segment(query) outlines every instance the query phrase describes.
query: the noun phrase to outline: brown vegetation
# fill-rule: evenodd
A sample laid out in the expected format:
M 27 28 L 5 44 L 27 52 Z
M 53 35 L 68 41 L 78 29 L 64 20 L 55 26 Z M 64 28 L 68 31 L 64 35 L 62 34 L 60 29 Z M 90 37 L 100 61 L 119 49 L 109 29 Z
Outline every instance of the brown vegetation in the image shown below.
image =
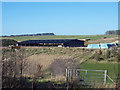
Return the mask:
M 98 61 L 102 59 L 100 58 L 105 55 L 107 55 L 111 57 L 115 55 L 116 55 L 116 50 L 110 51 L 110 54 L 108 51 L 104 50 L 100 51 L 101 50 L 89 50 L 77 48 L 51 48 L 53 47 L 49 48 L 43 47 L 41 48 L 36 49 L 34 48 L 30 49 L 24 48 L 26 49 L 6 49 L 3 51 L 3 55 L 2 59 L 3 65 L 3 86 L 4 88 L 9 87 L 9 88 L 20 87 L 31 87 L 29 88 L 38 87 L 46 87 L 48 84 L 48 87 L 57 87 L 56 83 L 52 83 L 53 78 L 56 80 L 61 81 L 65 81 L 65 69 L 68 68 L 76 68 L 80 67 L 80 63 L 84 63 L 87 60 L 91 58 L 96 59 L 97 57 L 96 56 L 98 55 Z M 48 82 L 47 80 L 47 83 L 42 82 L 38 82 L 37 79 L 41 80 L 43 78 L 45 81 L 46 79 L 51 80 Z M 63 85 L 65 88 L 65 84 L 60 84 Z M 106 57 L 107 59 L 110 57 Z M 104 56 L 103 59 L 105 59 Z M 30 79 L 31 81 L 31 82 L 29 81 Z M 47 78 L 46 76 L 47 74 Z
M 110 43 L 114 42 L 118 43 L 115 41 L 118 41 L 118 37 L 114 37 L 110 38 L 104 38 L 106 39 L 102 38 L 104 39 L 95 40 L 91 40 L 85 43 L 88 44 L 93 44 L 97 43 L 95 44 L 100 43 Z

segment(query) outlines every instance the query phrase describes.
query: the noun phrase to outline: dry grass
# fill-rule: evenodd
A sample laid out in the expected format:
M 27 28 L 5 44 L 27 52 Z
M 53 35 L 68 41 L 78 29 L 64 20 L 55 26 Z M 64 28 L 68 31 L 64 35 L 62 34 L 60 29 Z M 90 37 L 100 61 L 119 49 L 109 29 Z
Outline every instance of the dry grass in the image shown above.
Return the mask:
M 24 74 L 33 74 L 37 72 L 36 69 L 37 71 L 37 67 L 35 66 L 40 65 L 42 66 L 42 71 L 49 69 L 50 66 L 54 61 L 56 59 L 66 60 L 70 58 L 69 56 L 65 55 L 53 55 L 41 54 L 39 55 L 34 55 L 30 56 L 27 58 L 26 59 L 25 65 L 26 69 L 25 68 Z
M 37 65 L 41 65 L 42 67 L 42 71 L 47 71 L 45 70 L 50 71 L 50 67 L 57 67 L 55 68 L 60 67 L 57 69 L 64 67 L 63 70 L 67 67 L 70 68 L 72 68 L 72 66 L 76 66 L 75 67 L 79 64 L 83 62 L 87 59 L 88 59 L 89 56 L 93 54 L 91 53 L 95 51 L 84 50 L 79 48 L 67 48 L 51 47 L 42 47 L 40 48 L 30 48 L 32 49 L 28 48 L 24 49 L 29 53 L 33 53 L 32 55 L 26 58 L 25 67 L 24 74 L 31 74 L 29 75 L 36 73 L 37 71 L 36 72 L 37 68 Z M 57 60 L 59 61 L 54 61 Z M 55 66 L 56 65 L 58 66 Z
M 57 72 L 58 77 L 57 75 L 55 78 L 53 74 L 53 78 L 50 80 L 60 81 L 64 81 L 65 79 L 65 75 L 63 75 L 65 68 L 67 67 L 71 68 L 71 67 L 76 65 L 77 66 L 78 64 L 85 69 L 94 69 L 92 70 L 96 69 L 97 70 L 101 69 L 105 70 L 103 69 L 108 69 L 108 66 L 110 66 L 109 70 L 111 70 L 112 72 L 110 73 L 113 73 L 112 69 L 111 69 L 110 63 L 109 63 L 105 65 L 105 61 L 99 62 L 104 64 L 97 64 L 99 63 L 94 64 L 96 61 L 90 59 L 89 61 L 89 58 L 95 53 L 100 51 L 98 50 L 92 50 L 76 48 L 66 48 L 50 47 L 43 47 L 39 48 L 31 48 L 33 49 L 29 48 L 30 49 L 26 48 L 24 49 L 27 54 L 31 54 L 29 55 L 28 56 L 28 57 L 24 59 L 24 64 L 23 75 L 27 77 L 31 76 L 38 72 L 38 73 L 44 73 L 44 76 L 47 74 L 45 73 L 49 74 L 51 73 L 50 69 L 48 68 L 53 67 L 54 71 L 58 70 L 61 72 Z M 38 65 L 42 66 L 42 72 L 41 71 L 39 72 L 37 71 L 37 67 Z M 5 53 L 8 54 L 7 57 L 8 59 L 10 55 L 8 53 L 10 52 Z M 101 50 L 105 53 L 107 51 L 105 50 Z M 50 79 L 50 77 L 48 78 L 42 78 L 45 79 Z M 109 86 L 102 86 L 104 87 L 102 88 L 107 87 Z M 81 62 L 84 65 L 80 65 Z M 91 62 L 89 65 L 88 61 L 89 62 Z M 115 86 L 111 86 L 109 87 L 114 87 Z M 87 63 L 85 63 L 86 61 L 87 61 Z M 106 68 L 103 67 L 107 66 L 106 67 Z M 61 73 L 62 70 L 62 75 Z
M 66 81 L 66 77 L 64 76 L 56 76 L 58 77 L 53 77 L 52 76 L 51 81 L 63 81 L 61 82 Z
M 87 42 L 86 43 L 86 44 L 90 44 L 91 42 L 91 44 L 96 43 L 111 43 L 117 41 L 118 41 L 118 37 L 110 37 L 112 38 L 101 39 L 95 40 L 91 40 Z

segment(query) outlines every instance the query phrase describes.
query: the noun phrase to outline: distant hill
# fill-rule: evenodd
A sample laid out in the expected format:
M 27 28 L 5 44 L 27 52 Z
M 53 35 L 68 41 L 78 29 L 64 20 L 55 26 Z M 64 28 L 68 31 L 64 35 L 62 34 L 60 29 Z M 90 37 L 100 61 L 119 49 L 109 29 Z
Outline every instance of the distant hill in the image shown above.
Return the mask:
M 52 35 L 56 35 L 53 33 L 39 33 L 35 34 L 27 34 L 15 35 L 5 36 L 7 35 L 3 36 L 1 37 L 10 37 L 23 36 L 43 36 Z

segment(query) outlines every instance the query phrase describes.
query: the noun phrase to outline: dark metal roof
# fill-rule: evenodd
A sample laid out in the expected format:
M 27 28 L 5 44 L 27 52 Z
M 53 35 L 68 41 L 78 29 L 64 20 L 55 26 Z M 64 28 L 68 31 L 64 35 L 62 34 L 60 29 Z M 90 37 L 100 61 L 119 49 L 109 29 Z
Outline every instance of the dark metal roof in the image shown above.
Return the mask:
M 31 44 L 32 43 L 32 44 L 35 44 L 36 43 L 37 44 L 37 43 L 64 43 L 69 41 L 72 41 L 72 40 L 77 40 L 77 39 L 46 39 L 46 40 L 27 40 L 27 41 L 22 41 L 22 42 L 19 42 L 19 44 L 25 44 L 26 42 L 27 44 Z M 82 40 L 79 40 L 79 41 L 82 41 Z M 84 41 L 83 42 L 84 42 Z

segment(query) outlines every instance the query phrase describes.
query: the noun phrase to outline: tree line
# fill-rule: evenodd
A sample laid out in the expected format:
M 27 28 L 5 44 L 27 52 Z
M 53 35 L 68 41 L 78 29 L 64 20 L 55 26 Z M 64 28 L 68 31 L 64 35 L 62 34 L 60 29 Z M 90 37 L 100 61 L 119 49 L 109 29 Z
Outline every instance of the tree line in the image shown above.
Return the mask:
M 27 34 L 15 35 L 10 35 L 10 37 L 21 36 L 43 36 L 52 35 L 56 35 L 53 33 L 39 33 L 35 34 Z M 1 36 L 4 37 L 9 37 L 7 35 L 3 35 L 5 36 Z
M 105 34 L 106 35 L 120 35 L 120 30 L 108 30 L 110 31 L 106 31 Z

